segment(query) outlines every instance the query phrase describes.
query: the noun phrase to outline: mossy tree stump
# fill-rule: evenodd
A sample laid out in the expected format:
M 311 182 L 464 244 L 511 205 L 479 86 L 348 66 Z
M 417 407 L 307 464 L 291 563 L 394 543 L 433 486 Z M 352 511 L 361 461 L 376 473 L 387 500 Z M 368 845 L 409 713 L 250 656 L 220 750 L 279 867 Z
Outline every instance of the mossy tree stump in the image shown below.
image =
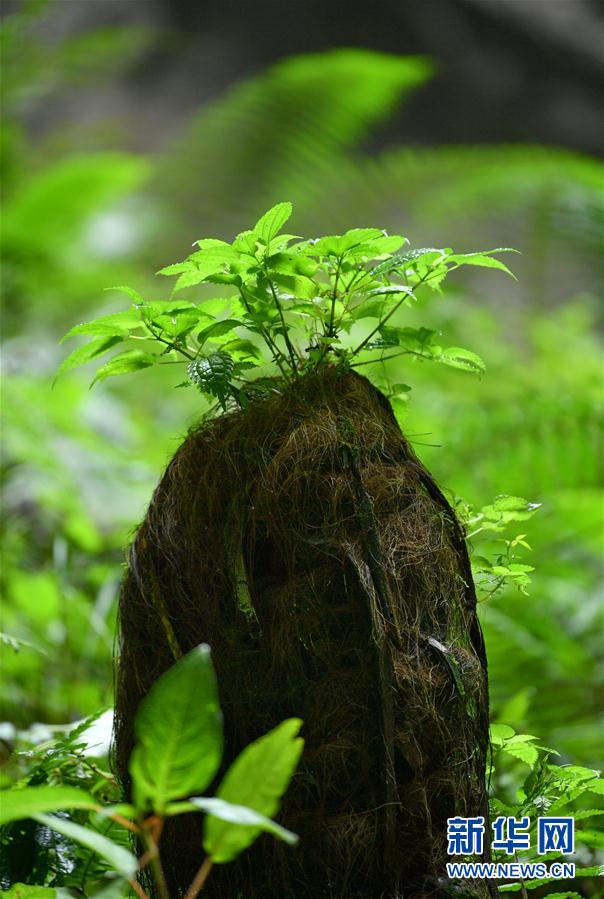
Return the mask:
M 331 368 L 300 378 L 282 394 L 252 402 L 247 410 L 224 415 L 192 431 L 171 461 L 133 543 L 120 601 L 121 644 L 117 680 L 116 768 L 126 787 L 134 711 L 152 683 L 183 653 L 202 641 L 211 644 L 225 720 L 226 761 L 287 716 L 301 716 L 306 744 L 302 762 L 282 805 L 281 821 L 302 837 L 295 850 L 264 836 L 235 863 L 214 868 L 203 894 L 214 899 L 335 899 L 494 895 L 495 889 L 483 882 L 452 885 L 445 877 L 447 817 L 488 815 L 485 774 L 488 733 L 487 670 L 469 562 L 462 531 L 449 504 L 402 434 L 386 399 L 363 377 Z M 202 856 L 199 817 L 182 816 L 167 823 L 160 846 L 172 897 L 183 894 Z

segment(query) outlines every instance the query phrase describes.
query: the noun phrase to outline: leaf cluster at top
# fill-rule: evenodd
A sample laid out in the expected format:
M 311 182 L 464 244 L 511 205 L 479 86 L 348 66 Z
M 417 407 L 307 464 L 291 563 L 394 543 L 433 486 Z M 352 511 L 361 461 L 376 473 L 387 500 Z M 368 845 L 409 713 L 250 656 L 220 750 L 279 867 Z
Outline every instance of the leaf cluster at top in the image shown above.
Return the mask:
M 285 385 L 304 373 L 332 363 L 344 368 L 403 355 L 440 362 L 453 367 L 479 373 L 485 369 L 481 357 L 463 347 L 442 347 L 436 343 L 436 332 L 426 328 L 399 327 L 393 319 L 398 311 L 414 304 L 424 287 L 439 292 L 446 275 L 465 264 L 510 271 L 495 255 L 505 249 L 460 254 L 448 249 L 426 248 L 405 250 L 406 238 L 375 228 L 355 228 L 341 235 L 305 240 L 282 231 L 292 212 L 291 203 L 281 202 L 264 214 L 251 229 L 239 233 L 232 243 L 213 238 L 196 241 L 196 250 L 181 262 L 163 268 L 158 274 L 177 277 L 170 300 L 147 302 L 132 288 L 118 287 L 134 300 L 131 308 L 72 328 L 66 336 L 90 335 L 93 340 L 73 351 L 62 363 L 59 374 L 88 362 L 119 346 L 121 350 L 98 370 L 94 381 L 164 363 L 180 361 L 187 365 L 188 384 L 193 383 L 225 409 L 230 401 L 243 406 L 268 376 L 274 379 L 273 386 Z M 195 302 L 177 297 L 182 290 L 205 284 L 230 285 L 236 293 L 229 297 Z

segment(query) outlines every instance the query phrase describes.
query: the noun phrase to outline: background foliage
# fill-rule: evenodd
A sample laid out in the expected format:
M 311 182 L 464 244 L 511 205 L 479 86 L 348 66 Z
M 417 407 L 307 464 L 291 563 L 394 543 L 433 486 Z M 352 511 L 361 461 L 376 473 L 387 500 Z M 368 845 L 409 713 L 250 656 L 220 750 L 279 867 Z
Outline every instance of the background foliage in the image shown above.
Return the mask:
M 110 67 L 128 64 L 147 39 L 143 32 L 105 29 L 47 47 L 36 32 L 41 3 L 28 3 L 2 21 L 4 126 L 2 130 L 4 339 L 3 528 L 2 744 L 11 777 L 32 773 L 27 757 L 12 754 L 63 733 L 65 725 L 111 705 L 114 612 L 125 547 L 165 463 L 205 406 L 194 391 L 172 391 L 164 370 L 88 387 L 88 372 L 67 374 L 52 385 L 55 369 L 65 354 L 56 341 L 71 324 L 122 308 L 121 298 L 102 288 L 127 282 L 152 299 L 167 299 L 166 283 L 147 274 L 188 254 L 192 237 L 212 234 L 229 240 L 273 203 L 289 198 L 297 209 L 292 229 L 301 234 L 340 233 L 349 228 L 375 224 L 410 237 L 414 246 L 453 246 L 461 252 L 487 246 L 515 246 L 523 254 L 512 261 L 519 282 L 467 268 L 432 305 L 405 311 L 405 325 L 443 330 L 448 344 L 474 348 L 487 363 L 484 377 L 404 359 L 390 364 L 388 379 L 414 387 L 395 403 L 402 426 L 439 481 L 478 511 L 503 492 L 540 504 L 539 513 L 503 532 L 476 533 L 475 558 L 509 551 L 499 541 L 526 532 L 530 549 L 517 545 L 518 561 L 535 567 L 527 596 L 508 583 L 484 603 L 481 611 L 488 646 L 493 719 L 558 750 L 562 764 L 594 768 L 601 762 L 602 656 L 600 310 L 601 169 L 598 162 L 579 153 L 542 146 L 389 146 L 375 154 L 366 148 L 396 109 L 434 75 L 429 59 L 390 57 L 367 50 L 341 50 L 290 58 L 237 85 L 202 108 L 159 156 L 133 153 L 118 146 L 109 128 L 82 154 L 82 138 L 64 125 L 36 142 L 25 125 L 28 110 L 62 84 L 102 79 Z M 496 793 L 512 801 L 527 772 L 526 763 L 509 752 L 498 768 Z M 592 844 L 584 849 L 586 866 L 596 861 Z M 466 509 L 475 532 L 485 521 Z M 594 881 L 581 888 L 596 896 Z

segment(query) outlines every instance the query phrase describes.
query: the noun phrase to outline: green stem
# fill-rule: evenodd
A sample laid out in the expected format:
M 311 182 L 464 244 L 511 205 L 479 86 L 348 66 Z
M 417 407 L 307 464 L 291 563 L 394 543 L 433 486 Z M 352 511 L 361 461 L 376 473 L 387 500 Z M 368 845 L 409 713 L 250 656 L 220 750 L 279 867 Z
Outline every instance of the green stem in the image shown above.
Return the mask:
M 369 342 L 372 338 L 383 326 L 399 309 L 409 296 L 409 294 L 406 294 L 379 323 L 352 353 L 352 357 L 356 356 Z M 427 274 L 423 277 L 411 288 L 412 295 L 414 290 L 429 279 Z
M 187 358 L 192 361 L 195 359 L 195 356 L 188 352 L 188 351 L 178 347 L 169 341 L 165 340 L 161 335 L 154 330 L 150 322 L 146 324 L 152 334 L 154 339 L 169 347 L 172 350 L 180 353 Z
M 260 326 L 260 332 L 262 337 L 270 350 L 273 354 L 273 359 L 284 378 L 288 378 L 286 372 L 282 365 L 282 361 L 285 358 L 272 338 L 269 332 L 262 326 Z M 251 317 L 252 313 L 252 310 L 242 290 L 240 288 L 240 295 L 247 312 Z
M 341 264 L 343 260 L 343 257 L 338 257 L 336 268 L 334 284 L 331 299 L 331 305 L 330 318 L 327 333 L 327 337 L 334 337 L 334 330 L 335 306 L 337 298 L 337 290 Z
M 265 275 L 267 279 L 276 308 L 277 308 L 282 325 L 284 338 L 290 358 L 291 366 L 294 377 L 297 377 L 297 366 L 295 352 L 292 344 L 289 338 L 288 329 L 285 320 L 283 309 L 278 297 L 276 291 L 272 282 L 268 275 L 267 269 L 265 267 Z

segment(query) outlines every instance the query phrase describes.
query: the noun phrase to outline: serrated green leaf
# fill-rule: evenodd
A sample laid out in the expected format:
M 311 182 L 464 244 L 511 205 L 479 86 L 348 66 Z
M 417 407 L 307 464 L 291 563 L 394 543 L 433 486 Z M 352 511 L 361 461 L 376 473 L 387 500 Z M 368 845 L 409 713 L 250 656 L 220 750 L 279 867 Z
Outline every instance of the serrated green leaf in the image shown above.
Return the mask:
M 263 241 L 267 245 L 279 232 L 290 217 L 292 213 L 292 204 L 289 202 L 281 202 L 270 209 L 258 220 L 253 229 L 253 235 Z
M 110 360 L 98 370 L 91 384 L 91 388 L 96 383 L 104 380 L 108 378 L 136 371 L 152 366 L 155 362 L 157 357 L 151 354 L 138 350 L 129 350 L 116 356 Z
M 215 322 L 204 329 L 197 335 L 197 339 L 200 346 L 203 346 L 206 340 L 219 337 L 231 332 L 235 328 L 243 325 L 244 323 L 236 319 L 226 319 Z
M 371 269 L 371 274 L 375 276 L 380 275 L 399 270 L 404 269 L 412 264 L 424 263 L 429 264 L 442 257 L 444 253 L 443 249 L 431 248 L 416 248 L 405 253 L 394 255 Z
M 491 255 L 492 253 L 501 252 L 518 252 L 509 248 L 500 248 L 495 250 L 463 254 L 453 254 L 448 256 L 446 261 L 455 263 L 459 265 L 470 265 L 497 269 L 501 270 L 515 278 L 515 276 L 505 264 Z
M 84 827 L 69 820 L 52 815 L 38 814 L 33 816 L 37 821 L 93 851 L 106 861 L 115 870 L 127 878 L 134 877 L 138 869 L 138 859 L 125 848 L 113 842 L 106 837 L 90 828 Z
M 55 380 L 61 375 L 75 368 L 85 364 L 103 354 L 107 352 L 124 339 L 122 336 L 110 336 L 108 337 L 99 337 L 80 347 L 71 352 L 63 361 L 58 368 L 55 376 Z
M 169 265 L 161 269 L 156 272 L 157 275 L 170 276 L 198 270 L 193 262 L 184 261 L 182 262 Z
M 39 813 L 68 809 L 99 809 L 99 803 L 87 793 L 79 788 L 68 786 L 53 786 L 46 785 L 4 790 L 0 794 L 0 824 L 3 825 L 11 821 L 29 818 Z
M 317 269 L 317 263 L 312 258 L 296 253 L 279 252 L 274 254 L 267 258 L 266 264 L 271 272 L 276 272 L 282 274 L 312 278 Z
M 125 294 L 131 298 L 134 304 L 141 304 L 145 302 L 141 294 L 134 289 L 128 286 L 124 285 L 116 286 L 105 288 L 106 291 L 115 291 L 120 292 Z
M 126 336 L 132 331 L 142 327 L 143 325 L 140 315 L 136 309 L 131 309 L 120 312 L 103 316 L 89 322 L 79 324 L 70 329 L 62 339 L 62 342 L 77 334 L 88 334 L 110 336 Z
M 217 792 L 217 797 L 227 801 L 244 805 L 269 818 L 273 817 L 278 810 L 281 797 L 287 788 L 298 762 L 304 743 L 297 735 L 302 723 L 299 719 L 288 719 L 266 735 L 245 748 L 225 774 Z M 204 849 L 217 863 L 224 863 L 237 856 L 253 842 L 261 831 L 257 826 L 241 826 L 234 829 L 225 822 L 214 818 L 207 818 L 204 824 Z
M 134 724 L 136 743 L 130 761 L 135 805 L 140 810 L 151 808 L 160 815 L 168 802 L 204 790 L 216 774 L 222 755 L 222 716 L 219 707 L 216 680 L 208 646 L 202 644 L 181 659 L 157 680 L 139 707 Z
M 599 778 L 595 779 L 586 786 L 588 791 L 598 795 L 604 795 L 604 779 Z

